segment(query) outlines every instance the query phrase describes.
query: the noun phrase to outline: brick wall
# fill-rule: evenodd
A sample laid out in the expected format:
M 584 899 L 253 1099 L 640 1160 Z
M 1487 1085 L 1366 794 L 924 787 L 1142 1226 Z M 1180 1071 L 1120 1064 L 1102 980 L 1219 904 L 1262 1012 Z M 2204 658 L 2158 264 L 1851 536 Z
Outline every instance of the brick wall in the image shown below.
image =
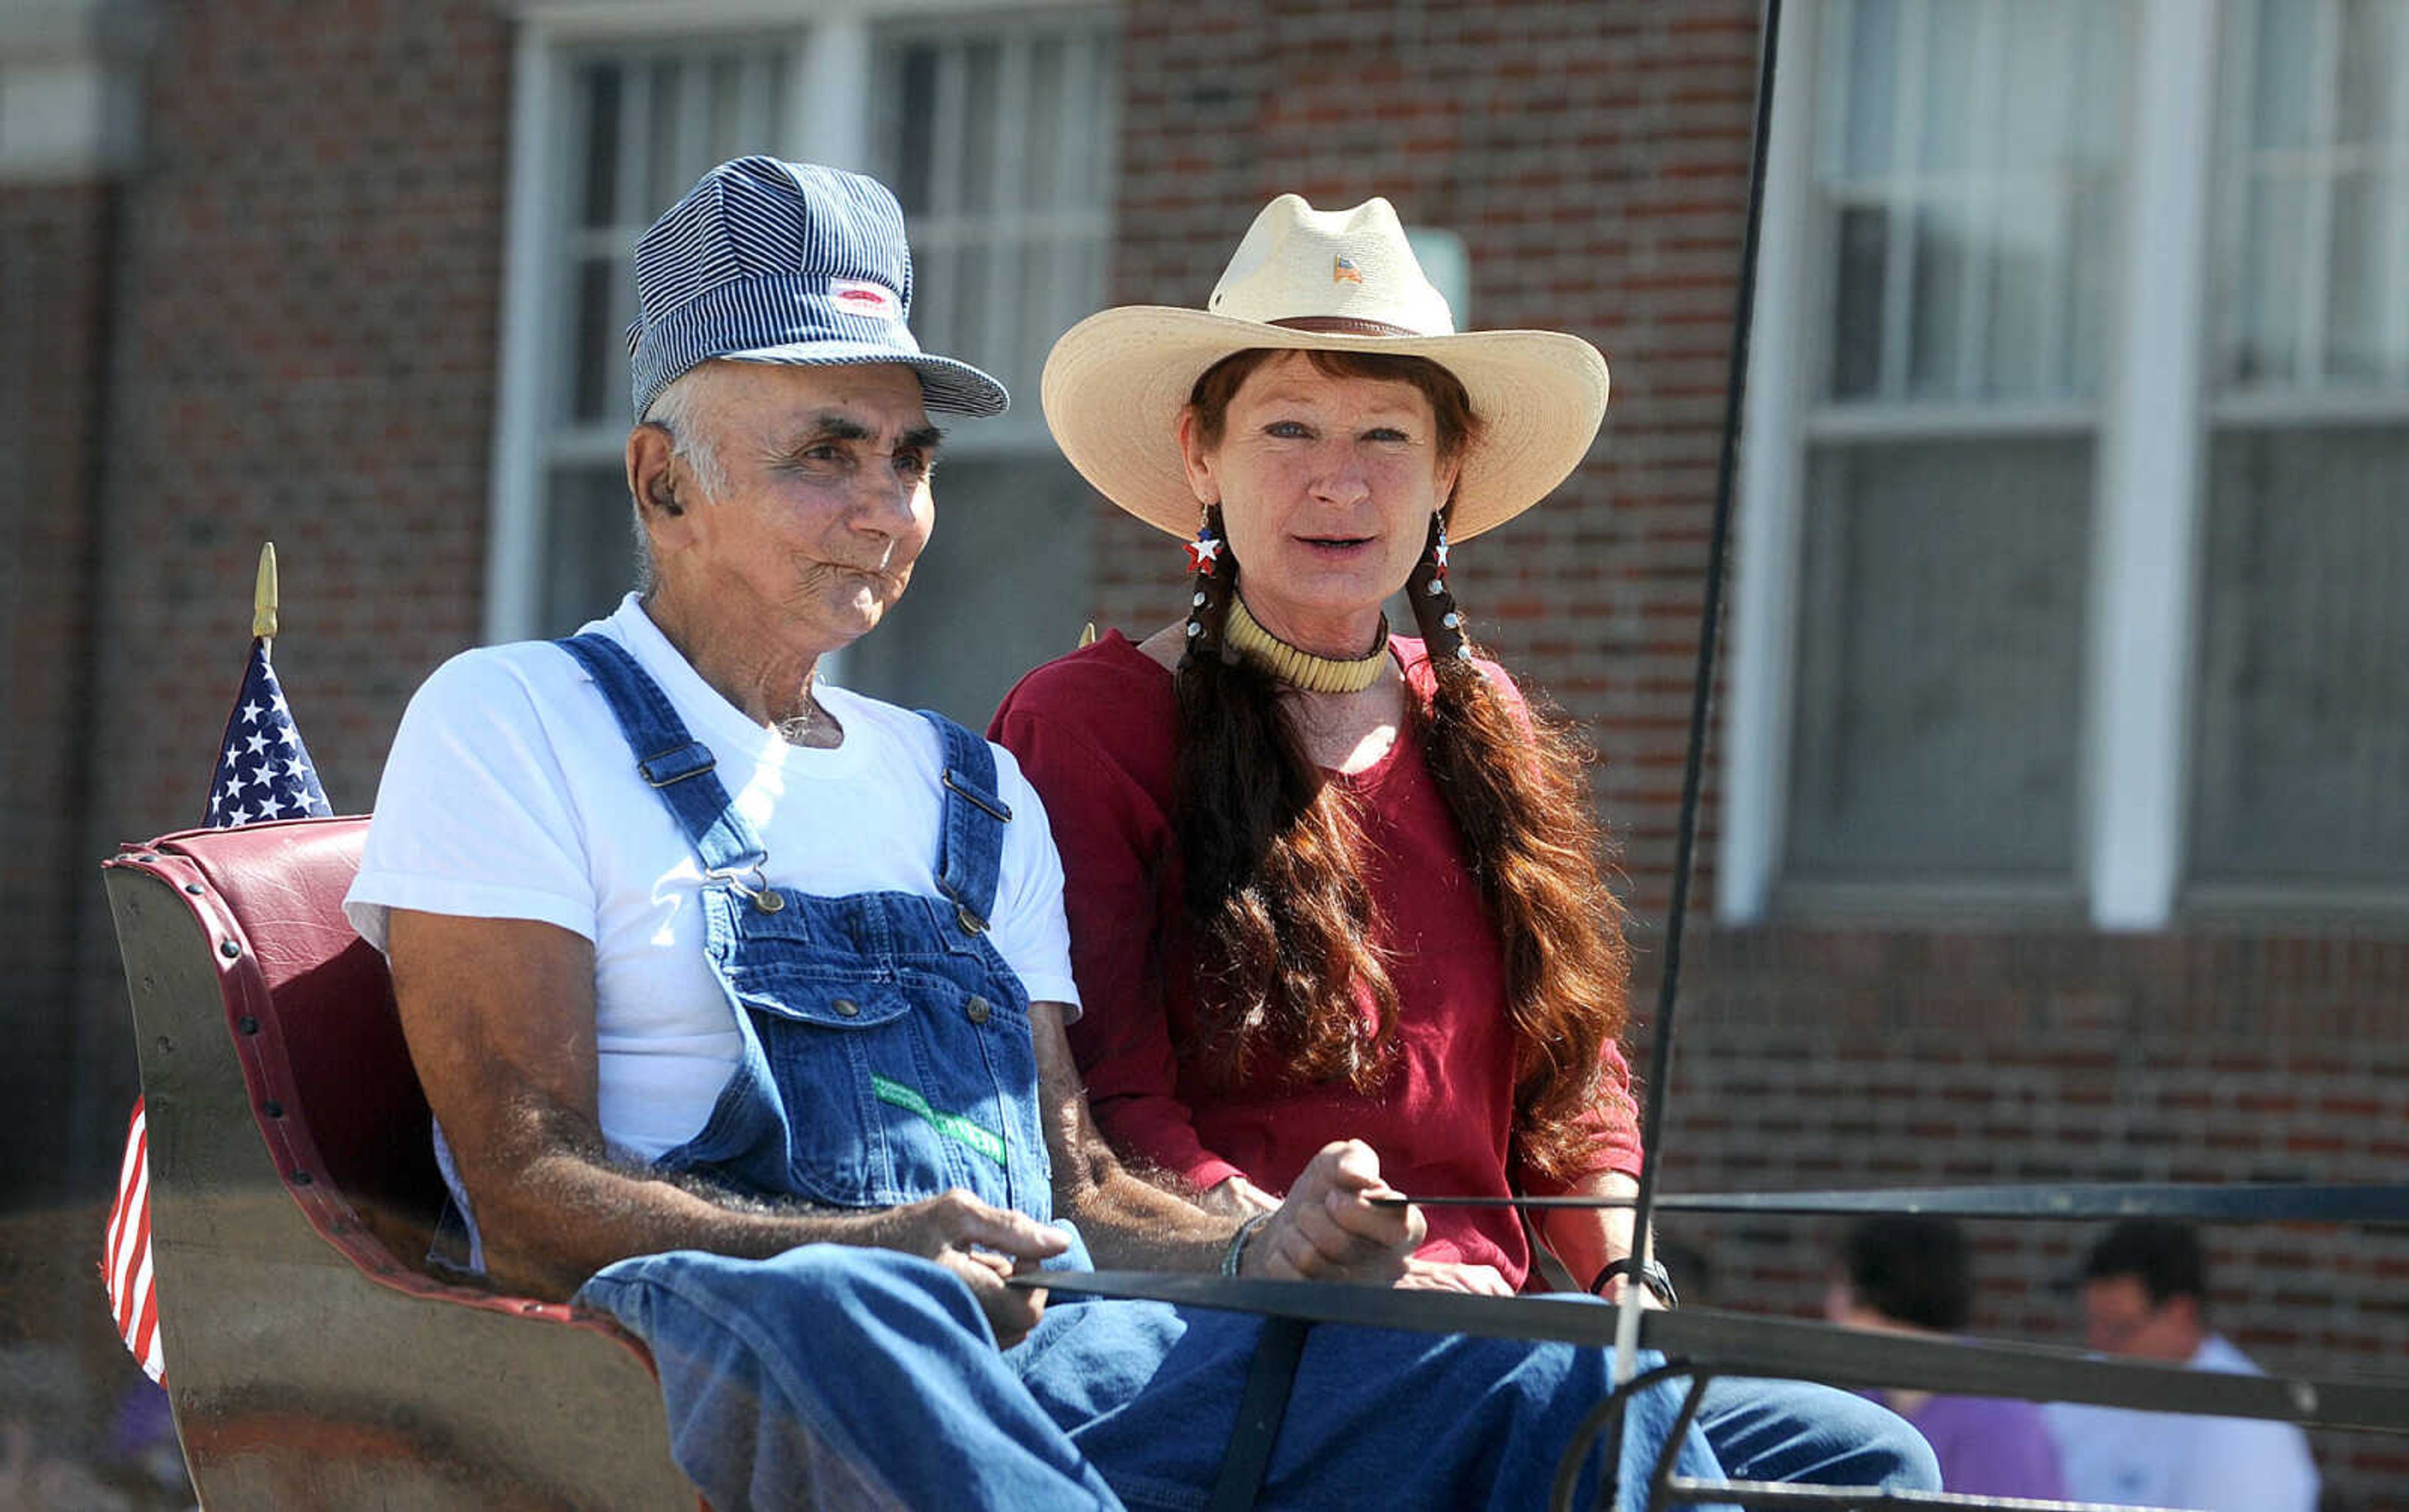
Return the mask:
M 1747 2 L 1337 6 L 1265 0 L 1208 9 L 1141 0 L 1129 9 L 1114 299 L 1200 305 L 1244 227 L 1268 197 L 1293 189 L 1327 209 L 1385 194 L 1408 222 L 1457 230 L 1473 249 L 1473 324 L 1570 329 L 1599 344 L 1614 368 L 1614 403 L 1590 463 L 1546 506 L 1462 550 L 1454 580 L 1477 634 L 1590 726 L 1603 757 L 1596 790 L 1623 843 L 1641 969 L 1634 1019 L 1651 1017 L 1673 845 L 1745 194 L 1758 7 Z M 1695 918 L 1667 1147 L 1671 1190 L 2067 1179 L 2395 1179 L 2409 1146 L 2409 943 L 2380 929 L 2365 937 L 2239 926 L 2140 940 L 2016 928 L 1770 929 L 1718 935 Z M 2220 1319 L 2271 1367 L 2399 1374 L 2409 1354 L 2409 1242 L 2400 1235 L 2244 1227 L 2214 1234 Z M 1667 1230 L 1709 1253 L 1724 1303 L 1810 1315 L 1819 1308 L 1830 1229 L 1808 1221 L 1682 1219 Z M 2049 1289 L 2096 1231 L 1983 1224 L 1976 1230 L 1987 1291 L 1981 1326 L 2007 1336 L 2071 1342 L 2071 1299 Z M 1099 506 L 1097 620 L 1141 635 L 1174 618 L 1181 603 L 1179 556 L 1168 539 Z M 2409 1504 L 2409 1458 L 2393 1439 L 2335 1434 L 2317 1447 L 2336 1505 L 2371 1508 Z M 1710 900 L 1713 811 L 1710 760 L 1699 896 Z
M 1297 191 L 1326 209 L 1385 194 L 1408 223 L 1454 229 L 1473 250 L 1472 323 L 1571 330 L 1597 343 L 1614 370 L 1614 401 L 1593 457 L 1550 503 L 1462 550 L 1453 580 L 1476 630 L 1512 667 L 1594 726 L 1606 758 L 1598 790 L 1621 828 L 1644 906 L 1669 866 L 1743 203 L 1755 48 L 1753 4 L 1701 0 L 1678 6 L 1550 4 L 1361 7 L 1268 2 L 1209 8 L 1143 2 L 1130 8 L 1114 298 L 1200 305 L 1249 219 L 1277 192 Z M 1110 512 L 1097 538 L 1099 620 L 1141 634 L 1176 616 L 1178 554 L 1162 537 Z
M 1702 950 L 1696 990 L 1685 994 L 1665 1148 L 1668 1190 L 1711 1190 L 2059 1181 L 2397 1181 L 2409 1157 L 2409 943 L 2379 936 L 2280 940 L 2228 934 L 2156 937 L 1792 929 L 1717 936 Z M 2409 1354 L 2409 1231 L 2260 1225 L 2209 1230 L 2214 1321 L 2268 1369 L 2399 1377 Z M 1812 1220 L 1681 1217 L 1665 1230 L 1708 1255 L 1721 1303 L 1810 1315 L 1819 1307 L 1835 1226 Z M 1983 1301 L 1976 1330 L 2012 1338 L 2079 1344 L 2074 1300 L 2048 1284 L 2074 1268 L 2099 1225 L 1976 1223 Z M 2409 1490 L 2409 1454 L 2398 1438 L 2328 1433 L 2315 1446 L 2328 1486 L 2346 1507 L 2397 1507 Z
M 198 820 L 218 731 L 240 674 L 259 543 L 277 540 L 284 583 L 279 669 L 333 802 L 345 811 L 369 808 L 383 750 L 406 697 L 434 664 L 479 631 L 507 144 L 509 35 L 498 7 L 483 0 L 224 1 L 167 8 L 147 99 L 146 156 L 126 190 L 120 337 L 112 376 L 97 641 L 98 763 L 84 854 Z M 132 1090 L 122 1001 L 97 883 L 88 863 L 74 872 L 79 898 L 101 920 L 86 972 L 96 1042 L 82 1065 L 89 1080 Z

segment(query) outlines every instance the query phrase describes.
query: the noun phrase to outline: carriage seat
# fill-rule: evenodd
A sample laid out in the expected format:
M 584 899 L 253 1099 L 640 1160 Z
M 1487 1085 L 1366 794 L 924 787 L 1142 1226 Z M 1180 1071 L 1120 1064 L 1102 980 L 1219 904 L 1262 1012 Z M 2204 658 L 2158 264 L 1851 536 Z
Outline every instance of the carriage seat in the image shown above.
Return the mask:
M 407 1052 L 382 957 L 351 929 L 339 906 L 356 869 L 368 820 L 346 816 L 180 832 L 123 851 L 103 866 L 131 998 L 148 1120 L 153 1266 L 169 1394 L 195 1486 L 207 1505 L 449 1506 L 473 1504 L 693 1508 L 696 1497 L 671 1462 L 658 1388 L 643 1346 L 604 1315 L 456 1284 L 429 1274 L 423 1262 L 442 1198 L 426 1101 Z

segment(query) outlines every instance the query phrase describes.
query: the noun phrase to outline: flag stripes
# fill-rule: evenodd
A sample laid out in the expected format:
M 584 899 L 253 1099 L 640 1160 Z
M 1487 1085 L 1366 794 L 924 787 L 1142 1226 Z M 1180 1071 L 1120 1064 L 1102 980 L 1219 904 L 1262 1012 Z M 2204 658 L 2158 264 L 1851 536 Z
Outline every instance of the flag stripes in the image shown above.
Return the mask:
M 165 1368 L 159 1338 L 156 1295 L 152 1286 L 147 1157 L 147 1119 L 145 1103 L 138 1096 L 133 1107 L 117 1193 L 108 1227 L 104 1262 L 108 1289 L 117 1328 L 129 1351 L 151 1379 L 164 1383 Z

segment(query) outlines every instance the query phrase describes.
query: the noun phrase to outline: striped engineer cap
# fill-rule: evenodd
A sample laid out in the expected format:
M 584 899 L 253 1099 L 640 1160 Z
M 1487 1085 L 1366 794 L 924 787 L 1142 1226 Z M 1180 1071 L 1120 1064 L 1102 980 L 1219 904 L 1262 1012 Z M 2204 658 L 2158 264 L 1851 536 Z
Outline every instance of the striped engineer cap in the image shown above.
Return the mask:
M 906 324 L 914 287 L 901 207 L 887 188 L 868 177 L 823 166 L 750 155 L 714 167 L 642 235 L 634 252 L 640 314 L 627 332 L 635 416 L 639 423 L 663 388 L 689 368 L 713 358 L 801 366 L 902 362 L 918 371 L 928 410 L 977 417 L 1003 413 L 1010 399 L 1000 382 L 966 362 L 922 353 Z

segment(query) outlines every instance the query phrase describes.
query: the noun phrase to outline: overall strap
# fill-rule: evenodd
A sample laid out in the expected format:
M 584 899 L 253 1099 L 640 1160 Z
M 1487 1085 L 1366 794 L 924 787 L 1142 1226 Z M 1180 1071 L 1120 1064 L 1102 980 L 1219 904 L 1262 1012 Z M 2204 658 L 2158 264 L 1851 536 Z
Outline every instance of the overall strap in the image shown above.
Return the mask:
M 947 900 L 956 903 L 961 928 L 973 934 L 984 932 L 991 914 L 998 885 L 1004 826 L 1012 819 L 1011 810 L 997 794 L 997 772 L 992 751 L 986 741 L 943 714 L 922 709 L 919 714 L 936 729 L 944 748 L 944 767 L 937 886 Z
M 714 774 L 715 758 L 710 748 L 693 738 L 663 691 L 625 648 L 608 638 L 588 634 L 553 641 L 588 671 L 609 704 L 636 759 L 636 769 L 679 822 L 709 871 L 757 867 L 767 856 L 751 828 L 735 810 L 724 785 Z

